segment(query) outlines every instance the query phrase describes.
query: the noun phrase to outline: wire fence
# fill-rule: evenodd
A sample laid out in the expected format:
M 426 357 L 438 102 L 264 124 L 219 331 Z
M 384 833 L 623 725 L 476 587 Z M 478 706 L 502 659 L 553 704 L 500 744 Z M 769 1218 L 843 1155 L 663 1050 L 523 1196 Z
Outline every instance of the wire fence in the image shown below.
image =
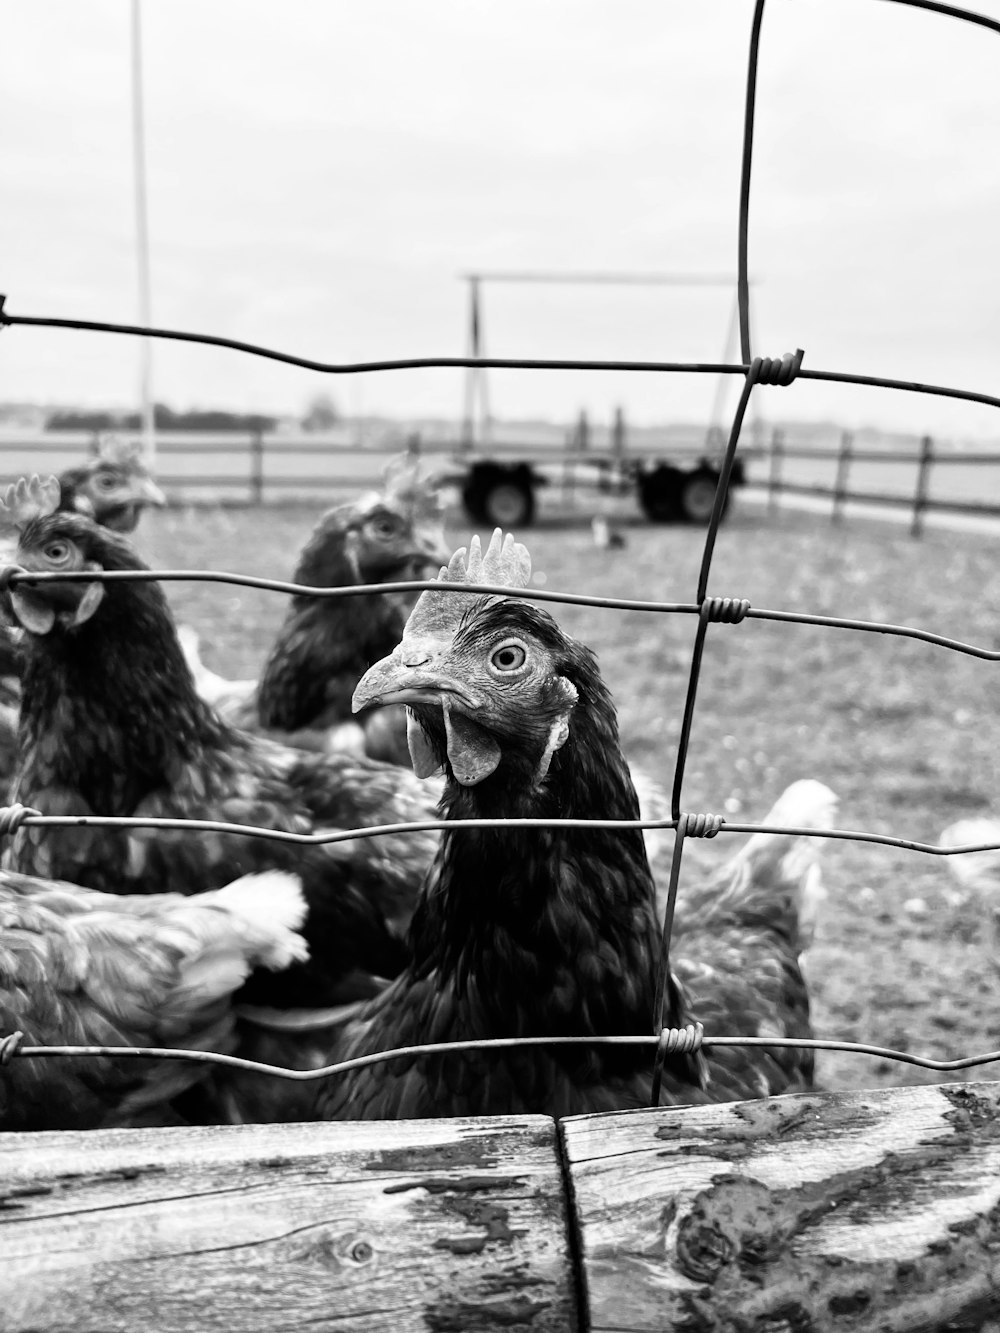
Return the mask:
M 30 1046 L 19 1031 L 0 1038 L 0 1067 L 16 1057 L 132 1057 L 203 1062 L 298 1081 L 319 1079 L 365 1065 L 430 1053 L 532 1046 L 652 1045 L 656 1048 L 650 1101 L 657 1106 L 664 1062 L 670 1053 L 725 1046 L 834 1050 L 865 1054 L 947 1073 L 1000 1061 L 1000 1050 L 940 1060 L 877 1046 L 837 1040 L 705 1034 L 697 1022 L 680 1029 L 665 1025 L 672 927 L 686 839 L 730 832 L 784 834 L 870 842 L 944 857 L 1000 849 L 1000 843 L 990 842 L 944 847 L 870 832 L 728 822 L 720 815 L 685 812 L 682 807 L 683 786 L 703 656 L 710 624 L 735 626 L 753 618 L 908 637 L 988 661 L 1000 661 L 1000 651 L 974 646 L 920 628 L 751 607 L 746 599 L 707 596 L 708 580 L 744 420 L 753 392 L 759 385 L 786 386 L 798 378 L 855 384 L 1000 406 L 1000 398 L 970 390 L 852 373 L 803 368 L 803 351 L 772 360 L 751 354 L 748 266 L 749 209 L 758 55 L 765 0 L 755 0 L 750 42 L 740 181 L 738 284 L 741 364 L 721 364 L 626 361 L 419 357 L 401 360 L 349 363 L 323 362 L 224 337 L 130 325 L 9 314 L 0 296 L 0 326 L 40 326 L 174 340 L 218 346 L 328 374 L 353 374 L 436 367 L 617 371 L 743 375 L 744 382 L 730 430 L 705 540 L 694 601 L 676 603 L 461 584 L 449 588 L 463 594 L 497 593 L 531 600 L 697 616 L 667 820 L 498 819 L 432 820 L 313 834 L 298 834 L 220 821 L 99 816 L 52 816 L 18 804 L 0 811 L 0 836 L 12 834 L 23 825 L 167 829 L 230 833 L 305 844 L 325 843 L 404 832 L 467 827 L 533 827 L 635 829 L 673 829 L 675 836 L 661 939 L 655 1005 L 649 1034 L 520 1037 L 425 1044 L 378 1052 L 312 1070 L 291 1070 L 219 1053 L 168 1048 L 105 1046 Z M 0 575 L 0 588 L 68 581 L 183 580 L 228 583 L 302 596 L 343 597 L 441 587 L 434 581 L 422 581 L 318 589 L 275 580 L 215 571 L 88 571 L 75 574 L 31 573 L 10 565 Z M 934 0 L 884 0 L 955 18 L 1000 33 L 1000 21 Z

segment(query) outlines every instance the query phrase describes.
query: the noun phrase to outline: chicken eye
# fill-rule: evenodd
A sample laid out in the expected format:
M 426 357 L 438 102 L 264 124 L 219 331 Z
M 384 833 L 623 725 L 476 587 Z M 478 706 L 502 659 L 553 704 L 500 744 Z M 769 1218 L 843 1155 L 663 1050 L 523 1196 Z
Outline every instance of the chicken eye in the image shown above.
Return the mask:
M 98 489 L 106 491 L 114 489 L 117 485 L 117 479 L 107 474 L 98 474 L 95 478 L 95 484 Z
M 391 519 L 379 519 L 373 521 L 371 525 L 372 530 L 377 538 L 385 540 L 391 538 L 396 535 L 396 525 Z
M 493 651 L 490 658 L 490 664 L 494 670 L 503 673 L 509 673 L 518 671 L 523 667 L 527 659 L 527 653 L 525 648 L 520 642 L 511 642 L 502 645 Z
M 46 559 L 53 564 L 63 564 L 69 560 L 73 548 L 68 542 L 61 540 L 54 540 L 45 545 L 43 552 Z

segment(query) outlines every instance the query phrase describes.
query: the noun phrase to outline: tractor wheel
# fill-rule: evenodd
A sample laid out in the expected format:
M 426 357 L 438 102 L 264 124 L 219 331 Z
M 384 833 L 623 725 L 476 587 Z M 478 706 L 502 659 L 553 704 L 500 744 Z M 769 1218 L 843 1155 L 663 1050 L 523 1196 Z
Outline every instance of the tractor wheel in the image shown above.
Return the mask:
M 484 489 L 481 495 L 482 518 L 491 526 L 502 528 L 506 531 L 529 526 L 533 521 L 535 509 L 535 499 L 532 486 L 528 481 L 514 474 L 499 477 Z
M 709 521 L 714 507 L 719 474 L 708 468 L 699 468 L 682 480 L 679 492 L 679 504 L 681 513 L 684 519 L 691 523 L 706 525 Z M 723 510 L 723 516 L 728 505 L 728 495 Z
M 666 464 L 660 464 L 651 471 L 640 475 L 638 479 L 638 496 L 640 507 L 645 515 L 651 522 L 662 523 L 677 521 L 682 517 L 679 496 L 683 475 L 679 470 Z

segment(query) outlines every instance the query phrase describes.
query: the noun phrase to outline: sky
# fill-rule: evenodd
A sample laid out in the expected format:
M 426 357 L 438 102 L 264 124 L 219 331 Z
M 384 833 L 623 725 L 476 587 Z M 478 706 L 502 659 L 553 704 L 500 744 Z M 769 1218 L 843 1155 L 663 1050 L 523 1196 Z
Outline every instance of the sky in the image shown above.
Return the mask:
M 524 270 L 736 274 L 739 167 L 751 0 L 365 0 L 141 0 L 153 322 L 337 360 L 464 354 L 467 343 L 465 272 Z M 882 0 L 767 0 L 762 34 L 750 231 L 754 350 L 770 356 L 802 346 L 806 365 L 1000 393 L 1000 34 Z M 1 0 L 0 18 L 0 282 L 9 313 L 130 322 L 138 320 L 131 112 L 130 7 L 126 0 Z M 485 286 L 484 348 L 495 356 L 720 360 L 724 354 L 733 293 L 724 287 Z M 155 345 L 154 396 L 175 406 L 295 413 L 326 391 L 346 414 L 459 415 L 462 372 L 440 369 L 331 379 L 216 349 Z M 494 372 L 489 393 L 497 416 L 609 419 L 618 404 L 634 422 L 709 420 L 718 385 L 706 376 Z M 13 328 L 0 335 L 0 400 L 133 407 L 139 396 L 139 344 L 105 335 Z M 1000 436 L 997 410 L 871 389 L 801 383 L 767 391 L 762 414 L 984 439 Z M 1000 17 L 1000 4 L 968 4 Z

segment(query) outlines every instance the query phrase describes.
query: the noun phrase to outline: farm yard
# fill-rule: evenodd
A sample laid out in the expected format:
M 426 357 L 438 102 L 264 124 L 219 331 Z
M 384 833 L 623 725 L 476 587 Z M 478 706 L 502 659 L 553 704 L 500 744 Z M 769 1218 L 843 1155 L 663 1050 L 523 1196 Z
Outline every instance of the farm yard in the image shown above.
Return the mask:
M 1000 1059 L 955 1072 L 920 1067 L 996 1053 L 1000 1035 L 1000 833 L 979 857 L 931 855 L 956 821 L 1000 815 L 996 702 L 999 508 L 980 466 L 995 463 L 995 164 L 985 144 L 1000 19 L 929 0 L 772 0 L 613 13 L 600 5 L 379 6 L 342 15 L 312 3 L 295 24 L 269 0 L 212 0 L 211 17 L 132 2 L 127 23 L 111 0 L 78 11 L 55 0 L 58 24 L 16 12 L 7 79 L 18 114 L 1 133 L 19 206 L 0 217 L 8 282 L 0 313 L 11 400 L 0 404 L 2 471 L 26 474 L 0 496 L 0 758 L 14 776 L 0 824 L 0 1329 L 13 1333 L 340 1329 L 369 1333 L 847 1333 L 1000 1333 Z M 225 582 L 226 574 L 325 589 L 322 599 Z M 400 587 L 462 548 L 418 601 Z M 582 605 L 618 599 L 685 605 L 680 610 Z M 465 294 L 464 351 L 454 341 L 457 280 Z M 524 450 L 502 426 L 551 437 Z M 375 496 L 358 492 L 398 449 Z
M 709 629 L 684 788 L 683 809 L 718 812 L 745 822 L 760 821 L 783 788 L 799 777 L 818 777 L 841 798 L 836 827 L 935 842 L 942 828 L 960 818 L 994 813 L 1000 801 L 995 664 L 916 641 L 854 631 L 753 621 Z M 1000 992 L 997 945 L 990 929 L 988 903 L 959 885 L 944 858 L 870 844 L 827 840 L 822 854 L 828 895 L 808 967 L 817 1035 L 876 1044 L 946 1059 L 1000 1047 Z M 829 525 L 791 510 L 768 518 L 755 506 L 736 503 L 719 534 L 709 593 L 750 599 L 753 606 L 888 622 L 926 629 L 992 650 L 1000 646 L 995 611 L 1000 591 L 995 538 L 932 532 L 916 543 L 895 525 L 854 522 L 832 535 Z M 626 755 L 670 787 L 695 618 L 560 605 L 551 609 L 565 629 L 594 648 L 617 705 Z M 562 515 L 525 535 L 539 589 L 684 602 L 692 600 L 703 543 L 698 529 L 642 525 L 623 503 L 619 519 L 629 545 L 609 553 L 594 546 L 589 529 Z M 148 514 L 140 534 L 143 555 L 154 568 L 205 568 L 289 578 L 295 551 L 320 512 L 314 505 L 258 509 L 186 507 Z M 176 616 L 200 631 L 206 665 L 228 678 L 256 676 L 286 607 L 282 594 L 219 585 L 167 583 Z M 832 1090 L 961 1079 L 857 1055 L 824 1052 L 819 1059 L 819 1082 Z M 714 842 L 688 842 L 681 881 L 731 850 L 739 835 L 721 834 Z M 470 536 L 463 515 L 453 512 L 445 529 L 457 546 Z M 967 1071 L 975 1079 L 1000 1077 L 1000 1068 Z

